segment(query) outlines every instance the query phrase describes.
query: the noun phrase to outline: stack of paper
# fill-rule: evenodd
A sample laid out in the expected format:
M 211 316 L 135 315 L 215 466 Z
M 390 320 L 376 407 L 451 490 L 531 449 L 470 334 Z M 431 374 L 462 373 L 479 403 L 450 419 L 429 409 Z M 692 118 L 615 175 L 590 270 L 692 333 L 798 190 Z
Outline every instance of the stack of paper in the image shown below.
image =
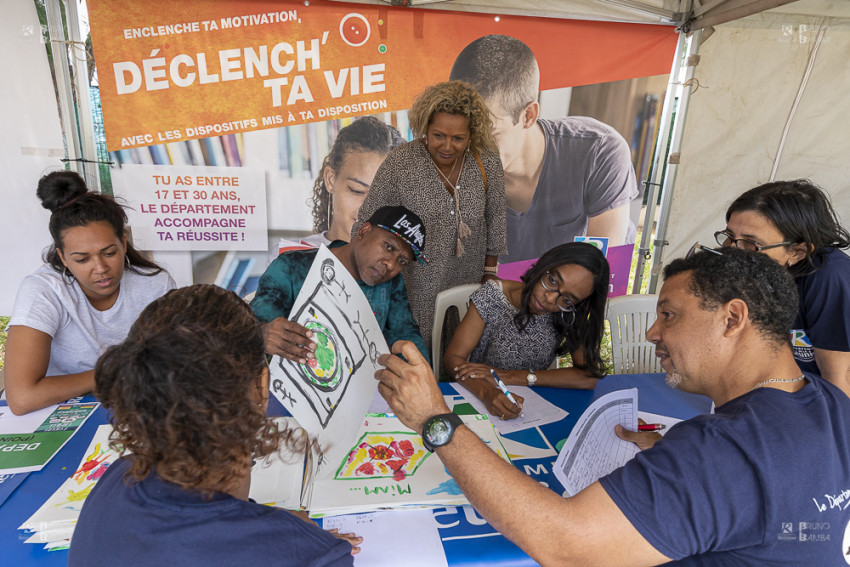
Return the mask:
M 14 474 L 41 470 L 74 434 L 100 404 L 96 402 L 84 403 L 66 403 L 53 406 L 21 416 L 12 415 L 6 403 L 2 402 L 0 406 L 0 474 Z

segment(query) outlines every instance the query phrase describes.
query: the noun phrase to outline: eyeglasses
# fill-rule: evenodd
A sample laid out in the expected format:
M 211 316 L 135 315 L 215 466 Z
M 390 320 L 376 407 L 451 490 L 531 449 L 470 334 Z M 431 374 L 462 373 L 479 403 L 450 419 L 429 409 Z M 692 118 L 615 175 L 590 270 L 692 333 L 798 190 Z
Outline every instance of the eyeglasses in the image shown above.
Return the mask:
M 703 245 L 698 242 L 695 242 L 686 254 L 685 259 L 691 258 L 696 252 L 701 251 L 705 251 L 710 252 L 717 255 L 722 255 L 722 252 L 709 247 Z
M 546 271 L 544 275 L 541 279 L 541 283 L 546 291 L 555 292 L 559 293 L 555 303 L 562 312 L 575 313 L 576 307 L 574 303 L 567 296 L 560 294 L 560 290 L 558 285 L 558 281 L 551 271 Z
M 732 234 L 725 230 L 723 231 L 718 231 L 714 233 L 715 239 L 718 244 L 722 246 L 733 246 L 740 249 L 759 252 L 770 249 L 793 244 L 790 242 L 785 242 L 769 245 L 761 245 L 750 239 L 739 238 L 739 239 L 734 238 Z

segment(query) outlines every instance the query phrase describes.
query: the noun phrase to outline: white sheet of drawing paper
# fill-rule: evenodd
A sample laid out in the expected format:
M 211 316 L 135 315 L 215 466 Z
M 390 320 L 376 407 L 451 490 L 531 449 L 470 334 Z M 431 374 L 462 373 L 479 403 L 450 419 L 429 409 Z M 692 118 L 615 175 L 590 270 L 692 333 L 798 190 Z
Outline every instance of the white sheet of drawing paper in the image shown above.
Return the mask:
M 682 421 L 681 419 L 661 415 L 647 412 L 639 411 L 638 414 L 638 418 L 643 420 L 648 424 L 662 424 L 667 427 L 659 432 L 663 437 L 672 426 Z
M 425 509 L 357 514 L 331 517 L 323 519 L 323 528 L 327 530 L 337 528 L 342 533 L 354 533 L 365 538 L 360 553 L 354 556 L 354 566 L 383 567 L 395 567 L 402 564 L 408 567 L 439 567 L 448 565 L 436 522 L 432 510 Z
M 554 465 L 554 474 L 571 496 L 576 494 L 600 478 L 626 463 L 639 451 L 635 444 L 621 439 L 614 433 L 614 426 L 618 424 L 632 430 L 637 428 L 637 388 L 615 391 L 600 397 L 583 412 L 564 445 Z
M 500 416 L 494 416 L 488 412 L 485 403 L 464 387 L 462 381 L 451 384 L 479 413 L 488 415 L 493 425 L 502 435 L 551 423 L 562 420 L 569 415 L 566 411 L 547 401 L 531 388 L 524 386 L 510 386 L 509 391 L 513 394 L 523 397 L 522 415 L 514 419 L 502 420 Z
M 304 477 L 304 453 L 290 454 L 286 453 L 281 442 L 281 448 L 276 452 L 262 459 L 257 459 L 251 471 L 251 483 L 249 493 L 249 497 L 259 503 L 272 505 L 288 509 L 299 509 Z M 300 428 L 296 420 L 290 417 L 279 417 L 274 419 L 281 428 Z
M 380 367 L 377 362 L 378 355 L 390 352 L 369 303 L 356 282 L 343 264 L 323 245 L 319 250 L 288 317 L 310 329 L 318 345 L 314 363 L 302 365 L 275 355 L 270 364 L 270 390 L 310 436 L 318 440 L 324 456 L 314 466 L 315 479 L 326 475 L 324 463 L 339 463 L 350 447 L 377 390 L 374 374 Z

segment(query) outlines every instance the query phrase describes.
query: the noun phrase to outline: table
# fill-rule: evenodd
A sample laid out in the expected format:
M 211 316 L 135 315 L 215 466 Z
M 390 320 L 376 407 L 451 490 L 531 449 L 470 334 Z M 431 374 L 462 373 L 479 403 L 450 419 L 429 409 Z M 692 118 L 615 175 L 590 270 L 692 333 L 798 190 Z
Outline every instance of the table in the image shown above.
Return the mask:
M 17 529 L 59 486 L 77 466 L 98 425 L 106 423 L 106 412 L 101 407 L 66 445 L 41 471 L 31 473 L 0 508 L 0 567 L 36 565 L 45 567 L 67 565 L 68 551 L 46 552 L 41 545 L 24 544 L 25 535 Z M 566 390 L 550 388 L 537 388 L 538 394 L 570 413 L 564 420 L 537 428 L 509 434 L 509 438 L 528 444 L 548 443 L 552 445 L 567 437 L 583 411 L 598 396 L 616 390 L 635 387 L 639 389 L 639 410 L 684 419 L 708 412 L 711 403 L 707 398 L 674 390 L 664 385 L 664 374 L 641 374 L 637 375 L 613 375 L 601 380 L 595 391 Z M 435 517 L 449 564 L 456 565 L 536 565 L 527 555 L 492 528 L 470 507 L 452 507 L 435 510 Z M 523 472 L 559 493 L 564 491 L 551 470 L 555 458 L 541 459 L 526 459 L 513 463 Z M 448 384 L 440 384 L 445 394 L 455 394 L 454 389 Z

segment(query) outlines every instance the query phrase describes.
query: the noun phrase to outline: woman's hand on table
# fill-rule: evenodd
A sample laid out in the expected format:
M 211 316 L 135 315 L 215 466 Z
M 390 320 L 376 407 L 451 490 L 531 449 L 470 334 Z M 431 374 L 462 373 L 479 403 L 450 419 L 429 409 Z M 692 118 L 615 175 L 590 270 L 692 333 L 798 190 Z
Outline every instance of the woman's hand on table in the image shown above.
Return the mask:
M 490 374 L 492 367 L 487 365 L 478 363 L 464 362 L 454 367 L 453 371 L 455 380 L 462 381 L 471 378 L 489 379 L 490 383 L 495 385 L 495 381 Z
M 488 383 L 484 383 L 477 394 L 479 398 L 483 401 L 490 415 L 494 417 L 499 417 L 503 420 L 515 419 L 521 415 L 524 398 L 518 394 L 512 393 L 513 397 L 517 401 L 517 405 L 511 402 L 499 388 Z

